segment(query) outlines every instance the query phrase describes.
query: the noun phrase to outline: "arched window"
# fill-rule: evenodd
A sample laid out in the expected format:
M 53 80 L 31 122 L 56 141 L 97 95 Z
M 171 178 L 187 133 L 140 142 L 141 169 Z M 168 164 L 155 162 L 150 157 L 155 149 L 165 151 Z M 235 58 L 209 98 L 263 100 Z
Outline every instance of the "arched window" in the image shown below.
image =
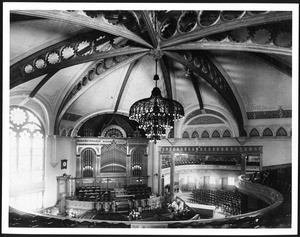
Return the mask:
M 141 176 L 142 174 L 143 158 L 144 154 L 143 150 L 139 149 L 137 149 L 133 151 L 131 157 L 131 162 L 132 176 Z
M 268 128 L 266 128 L 263 132 L 263 136 L 273 136 L 273 132 Z
M 224 130 L 223 137 L 231 137 L 231 132 L 230 134 L 229 130 L 226 130 L 225 132 Z
M 182 136 L 182 138 L 189 138 L 189 135 L 187 131 L 185 131 Z
M 276 135 L 277 136 L 287 136 L 287 134 L 286 130 L 282 127 L 281 127 L 277 130 Z
M 199 138 L 199 135 L 197 131 L 194 131 L 192 134 L 192 138 Z
M 220 134 L 216 129 L 212 134 L 212 138 L 220 138 Z
M 201 136 L 201 138 L 209 138 L 209 134 L 206 130 L 204 131 L 203 132 Z
M 250 137 L 258 137 L 259 135 L 259 133 L 257 129 L 253 128 L 250 133 Z
M 13 106 L 10 109 L 10 126 L 9 130 L 10 134 L 10 153 L 9 157 L 10 161 L 10 187 L 13 191 L 13 193 L 19 191 L 20 188 L 27 187 L 29 192 L 28 194 L 11 197 L 11 201 L 17 206 L 20 205 L 29 209 L 37 209 L 42 208 L 43 193 L 42 190 L 31 192 L 30 188 L 35 189 L 33 187 L 44 181 L 44 166 L 45 134 L 43 126 L 37 117 L 31 112 L 25 108 Z M 23 200 L 28 200 L 28 203 L 27 203 Z

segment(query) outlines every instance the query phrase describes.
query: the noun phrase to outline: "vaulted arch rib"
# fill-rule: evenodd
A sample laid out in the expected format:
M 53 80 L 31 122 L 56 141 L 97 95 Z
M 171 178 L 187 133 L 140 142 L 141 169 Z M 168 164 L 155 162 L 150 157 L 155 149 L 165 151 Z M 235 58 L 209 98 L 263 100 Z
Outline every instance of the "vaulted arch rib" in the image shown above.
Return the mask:
M 288 20 L 292 20 L 292 12 L 286 11 L 280 12 L 271 12 L 264 14 L 251 16 L 247 15 L 235 20 L 223 22 L 219 22 L 210 26 L 204 28 L 202 27 L 198 27 L 190 32 L 183 34 L 178 34 L 166 40 L 162 41 L 160 45 L 162 49 L 172 46 L 188 42 L 195 40 L 198 40 L 206 36 L 220 33 L 232 30 L 243 27 L 268 23 L 273 22 Z
M 215 66 L 214 70 L 222 80 L 222 87 L 218 86 L 218 84 L 211 78 L 200 69 L 190 62 L 184 59 L 184 58 L 177 54 L 172 52 L 164 51 L 163 53 L 167 56 L 177 61 L 200 76 L 212 86 L 224 99 L 230 107 L 232 111 L 238 125 L 239 131 L 239 135 L 241 136 L 245 136 L 246 134 L 244 127 L 243 119 L 240 107 L 230 87 L 222 75 Z M 210 66 L 212 66 L 212 63 L 210 63 Z M 209 61 L 207 58 L 205 59 Z
M 111 24 L 102 19 L 91 18 L 83 14 L 75 12 L 71 12 L 63 10 L 18 10 L 14 11 L 11 11 L 11 13 L 20 14 L 39 17 L 44 18 L 57 20 L 61 21 L 65 21 L 71 24 L 81 25 L 93 29 L 101 31 L 128 39 L 132 41 L 140 44 L 149 48 L 152 48 L 152 45 L 151 45 L 139 36 L 128 30 L 128 29 Z
M 292 48 L 286 48 L 268 44 L 264 45 L 260 45 L 252 43 L 246 42 L 248 43 L 226 42 L 222 41 L 222 43 L 218 42 L 197 41 L 195 42 L 190 42 L 177 45 L 164 48 L 164 50 L 169 50 L 167 51 L 176 50 L 208 50 L 206 51 L 215 50 L 236 51 L 248 52 L 267 53 L 290 56 L 292 55 Z
M 78 90 L 74 96 L 70 96 L 73 92 L 72 88 L 73 88 L 74 84 L 72 87 L 71 86 L 69 91 L 65 96 L 58 110 L 58 112 L 55 121 L 55 125 L 54 130 L 55 134 L 58 134 L 59 130 L 59 124 L 64 114 L 74 101 L 80 96 L 89 88 L 97 83 L 97 81 L 106 76 L 117 69 L 122 67 L 123 66 L 133 62 L 147 54 L 147 52 L 145 52 L 135 55 L 134 55 L 118 63 L 105 71 L 92 81 L 79 91 Z M 90 68 L 87 70 L 87 74 L 90 70 L 94 70 Z M 78 82 L 79 81 L 75 82 L 78 83 Z
M 166 57 L 164 56 L 162 56 L 162 57 L 159 61 L 163 76 L 163 77 L 165 84 L 167 95 L 167 96 L 169 99 L 173 99 L 172 96 L 172 85 L 169 70 L 170 70 L 168 62 Z
M 158 45 L 157 34 L 155 31 L 154 27 L 153 29 L 153 24 L 149 16 L 149 15 L 148 11 L 141 11 L 141 14 L 143 18 L 151 40 L 154 48 L 157 48 Z
M 137 60 L 133 62 L 132 62 L 129 67 L 123 80 L 123 82 L 117 98 L 116 105 L 115 103 L 114 113 L 116 113 L 118 109 L 119 105 L 121 99 L 126 85 L 128 81 L 128 79 L 133 69 L 136 64 Z
M 33 74 L 25 77 L 22 76 L 22 73 L 20 73 L 21 68 L 17 68 L 16 71 L 12 71 L 13 69 L 12 67 L 11 70 L 11 79 L 10 88 L 13 88 L 23 83 L 53 71 L 59 70 L 68 67 L 75 65 L 92 61 L 96 61 L 105 58 L 114 57 L 124 55 L 131 53 L 130 54 L 145 52 L 149 51 L 149 49 L 133 47 L 124 47 L 126 48 L 114 49 L 107 52 L 97 53 L 93 53 L 89 55 L 68 59 L 63 62 L 56 65 L 50 65 L 45 68 L 39 70 L 35 73 L 31 73 Z

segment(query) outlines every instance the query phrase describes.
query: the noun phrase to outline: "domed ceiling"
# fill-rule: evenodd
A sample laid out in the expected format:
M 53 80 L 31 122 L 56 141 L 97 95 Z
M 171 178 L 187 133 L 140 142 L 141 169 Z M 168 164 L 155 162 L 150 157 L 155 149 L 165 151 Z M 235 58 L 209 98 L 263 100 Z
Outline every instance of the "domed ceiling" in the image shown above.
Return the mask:
M 158 74 L 160 78 L 158 85 L 164 97 L 171 98 L 178 101 L 184 106 L 186 115 L 198 109 L 203 111 L 213 109 L 230 114 L 237 124 L 239 136 L 244 136 L 247 123 L 255 113 L 280 110 L 291 111 L 292 105 L 292 11 L 189 11 L 127 11 L 45 10 L 15 10 L 10 12 L 10 95 L 22 94 L 28 97 L 21 104 L 36 98 L 44 103 L 50 120 L 50 132 L 59 135 L 62 128 L 74 130 L 74 136 L 85 121 L 97 116 L 107 114 L 117 114 L 123 116 L 128 116 L 130 106 L 136 101 L 149 96 L 155 84 L 153 77 L 155 73 L 155 60 L 158 60 Z

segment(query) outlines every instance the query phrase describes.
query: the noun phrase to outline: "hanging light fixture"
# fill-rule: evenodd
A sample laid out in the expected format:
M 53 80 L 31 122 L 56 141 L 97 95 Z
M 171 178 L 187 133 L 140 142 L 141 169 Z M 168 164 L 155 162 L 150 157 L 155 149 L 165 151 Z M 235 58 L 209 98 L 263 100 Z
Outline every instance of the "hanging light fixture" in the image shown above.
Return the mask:
M 159 76 L 157 74 L 157 58 L 156 61 L 156 74 L 154 75 L 155 85 L 154 89 L 152 91 L 150 98 L 146 98 L 138 101 L 133 104 L 130 109 L 129 114 L 129 119 L 134 120 L 139 123 L 139 128 L 144 130 L 146 135 L 150 140 L 154 140 L 154 143 L 162 137 L 166 135 L 166 129 L 172 129 L 174 125 L 174 120 L 181 119 L 184 115 L 184 110 L 182 105 L 178 102 L 171 99 L 165 98 L 162 97 L 160 89 L 157 86 L 157 81 L 159 80 Z

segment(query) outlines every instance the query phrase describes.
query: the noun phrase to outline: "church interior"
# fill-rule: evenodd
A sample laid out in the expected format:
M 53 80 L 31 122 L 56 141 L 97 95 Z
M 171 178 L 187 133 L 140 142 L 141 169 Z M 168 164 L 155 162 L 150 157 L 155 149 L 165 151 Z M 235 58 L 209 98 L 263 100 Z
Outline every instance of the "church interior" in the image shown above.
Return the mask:
M 292 98 L 296 77 L 294 73 L 295 45 L 292 46 L 295 23 L 292 9 L 260 10 L 228 9 L 200 9 L 151 10 L 111 9 L 93 8 L 73 5 L 56 9 L 39 7 L 35 9 L 15 6 L 7 12 L 9 41 L 7 45 L 9 84 L 7 118 L 9 126 L 4 142 L 9 140 L 7 172 L 8 187 L 6 209 L 8 229 L 29 228 L 153 228 L 280 229 L 289 230 L 293 228 L 292 201 L 294 167 L 296 163 L 292 143 L 297 134 L 292 118 L 297 116 Z

